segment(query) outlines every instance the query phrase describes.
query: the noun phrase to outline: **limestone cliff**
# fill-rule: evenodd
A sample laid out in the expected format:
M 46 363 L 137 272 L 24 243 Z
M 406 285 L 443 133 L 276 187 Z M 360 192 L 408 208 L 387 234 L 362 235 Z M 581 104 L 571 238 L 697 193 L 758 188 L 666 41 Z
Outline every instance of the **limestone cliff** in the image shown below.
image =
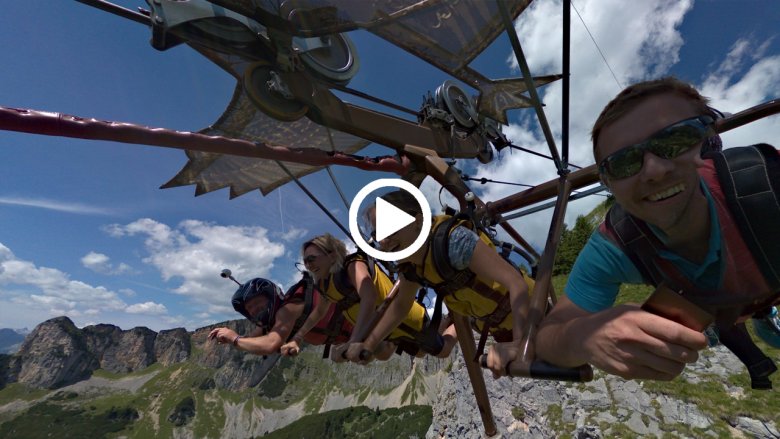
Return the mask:
M 247 321 L 224 322 L 189 333 L 182 328 L 156 333 L 145 328 L 123 330 L 111 325 L 93 325 L 78 330 L 67 317 L 46 321 L 29 334 L 18 354 L 0 357 L 0 389 L 16 382 L 29 387 L 55 389 L 36 399 L 20 399 L 0 405 L 0 432 L 4 421 L 37 423 L 39 418 L 33 415 L 26 421 L 25 410 L 63 410 L 81 406 L 84 424 L 92 425 L 100 414 L 92 412 L 107 395 L 120 395 L 127 407 L 111 407 L 104 415 L 114 420 L 120 413 L 131 426 L 121 434 L 128 437 L 259 437 L 313 414 L 365 405 L 374 411 L 420 404 L 434 407 L 427 438 L 484 438 L 484 430 L 461 354 L 456 349 L 449 359 L 394 357 L 388 362 L 375 362 L 365 367 L 322 360 L 322 347 L 306 347 L 297 359 L 255 356 L 206 339 L 214 326 L 228 326 L 245 335 L 253 328 Z M 750 391 L 743 365 L 723 347 L 704 350 L 698 362 L 687 367 L 682 376 L 669 383 L 628 381 L 598 372 L 591 383 L 566 383 L 518 378 L 494 380 L 488 372 L 484 376 L 497 428 L 502 437 L 543 438 L 564 436 L 582 438 L 629 437 L 780 437 L 775 391 Z M 766 350 L 777 360 L 778 350 Z

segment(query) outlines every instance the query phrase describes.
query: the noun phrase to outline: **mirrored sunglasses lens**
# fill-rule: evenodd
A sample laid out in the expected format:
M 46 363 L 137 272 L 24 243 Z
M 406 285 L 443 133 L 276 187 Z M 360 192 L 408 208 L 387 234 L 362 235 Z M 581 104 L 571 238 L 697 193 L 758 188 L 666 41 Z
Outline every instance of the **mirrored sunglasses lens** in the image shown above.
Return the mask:
M 687 124 L 670 129 L 661 136 L 651 139 L 647 144 L 647 149 L 654 154 L 665 159 L 673 159 L 685 152 L 704 139 L 704 127 Z
M 624 149 L 607 158 L 605 165 L 608 174 L 613 178 L 625 178 L 635 175 L 640 171 L 643 164 L 644 151 L 648 151 L 659 157 L 666 159 L 673 159 L 681 155 L 700 142 L 704 140 L 709 130 L 709 125 L 697 118 L 684 121 L 663 130 L 645 142 Z
M 609 175 L 614 178 L 626 178 L 639 172 L 643 163 L 643 157 L 644 151 L 638 146 L 636 147 L 630 147 L 616 153 L 607 159 L 607 170 Z

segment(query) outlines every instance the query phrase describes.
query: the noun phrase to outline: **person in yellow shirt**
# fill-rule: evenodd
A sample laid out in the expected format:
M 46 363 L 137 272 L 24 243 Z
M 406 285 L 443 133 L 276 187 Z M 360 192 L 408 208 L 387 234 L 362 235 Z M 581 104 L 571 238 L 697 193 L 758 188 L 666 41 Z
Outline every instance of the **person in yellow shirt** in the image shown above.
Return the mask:
M 290 342 L 282 346 L 282 355 L 294 355 L 299 351 L 301 340 L 325 313 L 329 304 L 335 302 L 348 320 L 353 323 L 354 329 L 348 342 L 334 347 L 331 353 L 331 359 L 338 362 L 346 360 L 364 364 L 369 358 L 361 358 L 362 345 L 360 337 L 367 333 L 376 309 L 382 302 L 393 287 L 393 283 L 380 267 L 361 253 L 348 254 L 344 243 L 328 233 L 316 237 L 304 243 L 302 249 L 304 265 L 314 278 L 325 300 L 315 309 Z M 448 356 L 457 340 L 452 327 L 447 328 L 443 335 L 439 334 L 438 328 L 427 328 L 428 318 L 424 307 L 415 302 L 400 319 L 397 326 L 386 334 L 374 347 L 376 357 L 381 360 L 386 359 L 397 349 L 416 356 L 426 353 L 443 357 Z
M 476 328 L 485 335 L 489 332 L 498 343 L 488 350 L 487 366 L 497 377 L 505 374 L 505 366 L 518 356 L 523 335 L 523 326 L 529 305 L 529 283 L 534 282 L 501 257 L 496 251 L 489 237 L 475 232 L 469 227 L 469 222 L 445 215 L 433 217 L 432 230 L 427 242 L 417 252 L 398 262 L 400 284 L 399 295 L 362 345 L 362 349 L 372 351 L 378 344 L 403 318 L 414 301 L 415 293 L 422 285 L 433 288 L 450 311 L 469 317 L 473 317 Z M 379 242 L 381 249 L 390 252 L 408 247 L 415 241 L 422 227 L 422 211 L 413 196 L 406 191 L 398 190 L 382 196 L 384 200 L 416 218 L 414 222 Z M 369 209 L 366 213 L 369 224 L 374 224 L 375 209 Z M 447 239 L 434 239 L 438 232 Z M 444 264 L 450 268 L 442 270 Z

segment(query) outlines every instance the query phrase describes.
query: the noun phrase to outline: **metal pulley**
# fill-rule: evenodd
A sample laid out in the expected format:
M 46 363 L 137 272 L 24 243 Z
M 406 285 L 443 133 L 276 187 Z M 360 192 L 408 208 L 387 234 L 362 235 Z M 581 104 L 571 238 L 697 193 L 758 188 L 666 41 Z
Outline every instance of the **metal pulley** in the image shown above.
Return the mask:
M 299 119 L 307 113 L 310 108 L 305 104 L 296 100 L 279 74 L 280 69 L 264 61 L 259 61 L 246 68 L 243 78 L 243 84 L 247 95 L 254 105 L 266 114 L 278 120 L 291 122 Z
M 451 113 L 457 124 L 465 128 L 472 128 L 478 124 L 478 116 L 472 99 L 459 87 L 451 80 L 447 80 L 440 86 L 436 90 L 435 94 L 437 107 Z
M 298 54 L 300 59 L 309 71 L 324 81 L 342 85 L 346 85 L 357 73 L 359 69 L 359 60 L 355 46 L 346 34 L 341 33 L 309 38 L 292 37 L 293 48 Z

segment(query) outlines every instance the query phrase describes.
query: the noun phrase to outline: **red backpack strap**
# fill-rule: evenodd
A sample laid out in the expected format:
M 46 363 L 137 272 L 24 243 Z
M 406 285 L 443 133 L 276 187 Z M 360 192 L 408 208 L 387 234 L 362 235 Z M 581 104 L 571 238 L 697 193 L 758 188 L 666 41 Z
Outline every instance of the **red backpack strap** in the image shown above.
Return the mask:
M 710 152 L 705 156 L 713 161 L 721 188 L 731 213 L 740 231 L 741 236 L 747 245 L 767 283 L 772 291 L 780 291 L 780 221 L 780 203 L 778 196 L 780 189 L 780 153 L 772 146 L 765 143 L 750 146 L 727 149 L 721 152 Z
M 288 343 L 303 325 L 311 313 L 313 305 L 314 284 L 314 280 L 308 272 L 304 272 L 302 279 L 287 291 L 285 301 L 288 302 L 295 302 L 304 301 L 304 307 L 303 311 L 296 321 L 290 334 L 287 340 Z

